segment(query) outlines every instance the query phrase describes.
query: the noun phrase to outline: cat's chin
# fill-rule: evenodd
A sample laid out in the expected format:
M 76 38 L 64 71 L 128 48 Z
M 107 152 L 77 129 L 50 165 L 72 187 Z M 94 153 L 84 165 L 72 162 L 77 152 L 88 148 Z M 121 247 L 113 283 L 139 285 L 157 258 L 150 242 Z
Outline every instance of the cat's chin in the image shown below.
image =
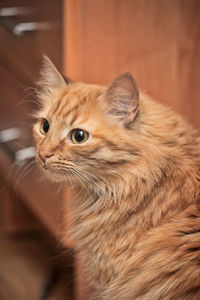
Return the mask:
M 71 185 L 70 180 L 65 176 L 54 170 L 49 169 L 47 168 L 41 167 L 42 171 L 48 179 L 49 179 L 54 182 L 62 184 Z

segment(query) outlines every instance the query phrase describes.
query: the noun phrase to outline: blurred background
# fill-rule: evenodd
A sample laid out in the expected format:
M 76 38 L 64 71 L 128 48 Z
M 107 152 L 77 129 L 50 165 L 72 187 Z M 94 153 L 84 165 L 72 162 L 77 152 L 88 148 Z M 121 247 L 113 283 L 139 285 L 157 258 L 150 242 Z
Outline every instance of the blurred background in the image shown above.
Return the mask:
M 34 88 L 38 78 L 43 54 L 48 55 L 61 72 L 75 80 L 90 83 L 110 84 L 115 77 L 124 72 L 131 72 L 140 88 L 160 102 L 170 106 L 182 115 L 199 130 L 200 126 L 200 0 L 42 0 L 0 0 L 0 299 L 6 300 L 41 299 L 88 299 L 87 286 L 78 257 L 74 250 L 75 246 L 69 235 L 70 221 L 66 216 L 70 209 L 70 190 L 59 190 L 47 181 L 41 181 L 39 172 L 33 160 L 34 150 L 32 139 L 32 120 L 30 115 L 36 108 Z

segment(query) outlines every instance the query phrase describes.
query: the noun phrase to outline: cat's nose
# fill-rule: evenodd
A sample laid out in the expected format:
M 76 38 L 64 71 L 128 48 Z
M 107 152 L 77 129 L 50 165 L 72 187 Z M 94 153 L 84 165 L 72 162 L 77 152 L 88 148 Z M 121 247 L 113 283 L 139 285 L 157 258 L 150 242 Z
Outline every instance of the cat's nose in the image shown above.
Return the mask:
M 53 156 L 55 154 L 51 153 L 50 153 L 44 150 L 40 150 L 42 151 L 39 151 L 39 156 L 41 160 L 45 163 L 47 159 Z

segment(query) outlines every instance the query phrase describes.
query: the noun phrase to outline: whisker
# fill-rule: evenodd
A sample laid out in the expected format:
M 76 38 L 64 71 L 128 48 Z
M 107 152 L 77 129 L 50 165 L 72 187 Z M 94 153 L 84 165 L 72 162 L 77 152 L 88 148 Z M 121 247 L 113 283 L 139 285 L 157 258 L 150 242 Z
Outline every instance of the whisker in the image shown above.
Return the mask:
M 68 162 L 67 163 L 59 161 L 55 161 L 57 162 L 52 162 L 52 165 L 59 166 L 64 166 L 69 167 L 67 166 L 72 167 L 76 166 L 72 163 Z
M 13 106 L 12 109 L 13 110 L 17 109 L 18 107 L 24 104 L 28 104 L 26 103 L 31 104 L 37 105 L 39 108 L 42 108 L 42 104 L 39 102 L 35 100 L 21 100 L 21 101 Z
M 20 143 L 16 141 L 13 141 L 13 143 L 17 145 L 18 145 L 22 150 L 25 146 Z
M 111 190 L 111 187 L 110 187 L 103 181 L 99 178 L 98 178 L 94 175 L 90 173 L 86 172 L 88 171 L 83 170 L 83 172 L 87 174 L 89 176 L 93 177 L 103 184 L 104 185 L 100 188 L 102 189 L 102 187 L 106 195 L 108 193 L 105 191 L 105 187 L 107 187 L 109 194 L 110 198 L 111 196 L 112 192 L 114 196 L 118 198 L 118 200 L 122 200 L 116 195 L 115 191 Z M 97 186 L 97 182 L 93 182 L 96 184 Z
M 29 165 L 24 166 L 24 168 L 20 170 L 21 174 L 17 175 L 19 176 L 17 180 L 16 181 L 14 188 L 14 190 L 15 192 L 20 181 L 30 173 L 34 168 L 35 161 L 33 161 L 28 164 Z
M 87 177 L 85 179 L 85 175 L 81 173 L 81 171 L 76 170 L 76 172 L 78 172 L 82 178 L 83 179 L 86 181 L 89 186 L 95 193 L 96 194 L 98 195 L 99 193 L 98 194 L 98 190 L 95 186 L 94 183 L 96 184 L 95 182 L 91 181 L 87 181 L 91 179 Z M 104 195 L 102 196 L 101 194 L 101 198 L 99 195 L 98 198 L 101 201 L 98 201 L 98 202 L 102 208 L 102 206 L 105 207 L 106 207 L 106 205 L 105 201 L 102 201 L 105 199 Z M 95 201 L 93 201 L 93 205 L 94 203 L 96 204 L 97 202 Z M 98 209 L 97 206 L 96 209 Z
M 79 173 L 74 170 L 72 170 L 72 173 L 76 174 L 78 179 L 80 180 L 81 184 L 83 184 L 83 185 L 88 193 L 93 203 L 93 199 L 91 194 L 89 190 L 85 184 L 84 185 L 83 179 L 80 175 Z
M 56 170 L 57 168 L 58 173 L 62 172 L 63 175 L 67 177 L 71 185 L 72 186 L 76 185 L 73 179 L 74 175 L 86 191 L 92 201 L 93 205 L 95 202 L 95 206 L 97 210 L 99 206 L 107 208 L 113 202 L 109 201 L 112 200 L 116 205 L 118 202 L 120 208 L 121 206 L 121 199 L 120 195 L 123 193 L 119 191 L 117 186 L 113 184 L 112 186 L 107 184 L 104 179 L 100 178 L 92 173 L 90 173 L 86 170 L 82 169 L 78 169 L 77 166 L 70 162 L 57 161 L 52 163 L 52 165 Z M 94 195 L 98 196 L 98 201 L 94 200 Z M 104 201 L 109 198 L 110 200 L 108 201 Z M 81 197 L 82 195 L 80 191 Z

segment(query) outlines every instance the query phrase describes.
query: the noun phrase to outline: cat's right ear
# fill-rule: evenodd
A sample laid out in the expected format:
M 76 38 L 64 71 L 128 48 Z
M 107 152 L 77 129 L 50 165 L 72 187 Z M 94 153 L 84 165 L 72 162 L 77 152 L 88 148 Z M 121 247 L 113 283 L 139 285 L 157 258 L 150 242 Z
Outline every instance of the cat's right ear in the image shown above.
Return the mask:
M 44 55 L 43 58 L 43 64 L 40 73 L 40 79 L 38 82 L 38 84 L 45 93 L 45 91 L 48 92 L 52 90 L 50 89 L 60 88 L 64 88 L 69 84 L 73 82 L 73 81 L 68 78 L 64 76 L 60 73 L 52 62 L 48 57 Z

